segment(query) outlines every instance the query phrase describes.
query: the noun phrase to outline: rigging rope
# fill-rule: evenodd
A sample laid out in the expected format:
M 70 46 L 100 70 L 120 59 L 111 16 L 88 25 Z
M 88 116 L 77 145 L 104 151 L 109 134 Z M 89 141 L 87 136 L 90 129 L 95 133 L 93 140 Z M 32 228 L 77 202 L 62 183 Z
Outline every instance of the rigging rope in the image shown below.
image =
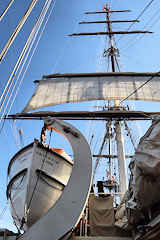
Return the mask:
M 10 112 L 14 102 L 19 90 L 24 78 L 30 64 L 33 56 L 38 46 L 40 40 L 47 24 L 51 14 L 55 6 L 56 0 L 55 0 L 53 5 L 48 16 L 44 25 L 39 36 L 35 45 L 32 51 L 32 53 L 29 60 L 27 66 L 26 64 L 25 70 L 21 78 L 21 80 L 14 96 L 14 98 L 10 107 L 9 112 Z M 32 41 L 32 44 L 31 44 L 26 57 L 25 58 L 24 62 L 22 66 L 23 68 L 26 62 L 32 47 L 35 41 L 39 30 L 38 30 Z M 53 0 L 49 0 L 48 3 L 45 14 L 46 16 L 47 11 L 50 6 L 50 5 Z M 19 72 L 19 74 L 17 78 L 19 78 L 21 73 L 23 69 Z M 41 25 L 43 21 L 44 20 L 42 20 Z
M 157 12 L 158 14 L 160 10 L 160 8 L 158 9 L 157 10 L 149 20 L 144 26 L 143 29 L 145 29 L 148 25 L 149 27 L 150 30 L 155 24 L 157 24 L 160 19 L 160 15 L 157 16 Z M 125 43 L 124 49 L 122 46 L 122 50 L 126 51 L 127 49 L 133 46 L 137 43 L 137 41 L 143 38 L 144 38 L 145 34 L 141 34 L 143 35 L 137 35 L 131 43 L 130 40 L 128 44 L 127 47 Z M 152 21 L 153 21 L 152 25 L 149 26 L 149 25 L 151 22 Z M 152 20 L 155 19 L 154 21 Z
M 8 11 L 11 6 L 15 0 L 10 0 L 10 1 L 7 6 L 5 10 L 4 10 L 0 16 L 0 21 L 1 21 Z
M 121 103 L 126 100 L 133 95 L 139 90 L 147 84 L 156 76 L 160 74 L 160 71 L 158 72 L 153 76 L 152 76 L 145 82 L 137 88 L 130 94 L 125 98 L 120 101 L 120 103 Z
M 15 219 L 13 216 L 13 221 L 15 226 L 17 229 L 18 233 L 20 233 L 20 230 L 16 222 L 16 221 L 17 220 L 19 223 L 20 225 L 21 221 L 20 218 L 18 216 L 12 201 L 11 197 L 9 197 L 11 204 L 12 207 L 15 215 L 16 216 L 16 220 Z
M 40 173 L 39 173 L 37 178 L 36 181 L 32 194 L 28 204 L 28 210 L 27 208 L 26 212 L 27 214 L 31 205 L 31 203 L 33 199 L 36 189 L 37 188 L 40 177 Z M 48 151 L 46 149 L 46 152 L 44 158 L 43 160 L 42 158 L 42 162 L 39 170 L 41 171 L 43 169 L 47 156 Z M 51 128 L 49 142 L 48 146 L 50 146 L 51 140 L 52 130 Z
M 16 84 L 19 78 L 24 66 L 26 62 L 33 45 L 36 39 L 38 33 L 40 29 L 42 23 L 44 19 L 52 0 L 47 0 L 49 1 L 46 1 L 38 19 L 32 30 L 32 31 L 26 43 L 18 60 L 19 60 L 15 66 L 13 71 L 10 77 L 11 82 L 9 88 L 7 92 L 7 96 L 9 93 L 9 91 L 11 87 L 15 76 L 17 72 L 24 57 L 25 56 L 25 58 L 24 62 L 22 66 L 16 81 L 14 84 L 14 85 L 8 100 L 10 100 L 14 90 L 16 86 Z M 50 16 L 54 8 L 56 1 L 54 1 L 54 3 L 52 7 L 44 25 L 42 29 L 36 44 L 33 50 L 32 54 L 26 67 L 18 87 L 14 96 L 14 98 L 11 105 L 7 115 L 8 115 L 11 109 L 17 95 L 20 87 L 24 78 L 26 72 L 28 68 L 35 51 L 37 47 L 41 37 L 43 33 L 48 22 Z M 1 119 L 3 118 L 8 105 L 9 101 L 8 101 L 2 116 L 1 115 Z M 27 51 L 27 53 L 26 57 L 25 55 L 26 53 Z M 0 109 L 0 110 L 2 109 L 2 105 Z M 5 98 L 7 97 L 5 94 Z
M 135 20 L 139 20 L 140 16 L 141 18 L 142 16 L 151 5 L 154 1 L 155 0 L 151 0 L 142 10 Z M 133 22 L 127 29 L 126 31 L 129 31 L 133 26 L 136 22 Z M 124 36 L 124 35 L 120 37 L 117 41 L 117 42 L 121 40 Z
M 125 128 L 128 133 L 128 135 L 130 138 L 132 144 L 134 148 L 135 151 L 136 147 L 136 146 L 134 141 L 130 130 L 127 124 L 126 120 L 124 120 L 124 122 Z
M 100 126 L 100 123 L 98 126 L 100 129 L 96 128 L 96 129 L 98 133 L 98 136 L 96 133 L 97 137 L 96 140 L 94 137 L 95 141 L 94 139 L 94 146 L 92 143 L 92 148 L 91 151 L 92 149 L 91 153 L 92 151 L 94 155 L 96 151 L 97 147 L 98 149 L 97 145 L 98 147 L 98 142 L 100 142 L 99 139 L 100 139 L 105 136 L 101 134 L 101 137 L 100 134 L 102 128 L 104 128 L 104 122 L 102 122 L 102 126 Z
M 14 68 L 6 85 L 5 89 L 4 89 L 2 94 L 0 98 L 0 101 L 2 101 L 0 107 L 0 111 L 2 110 L 2 106 L 5 100 L 8 95 L 9 91 L 11 87 L 15 76 L 18 71 L 19 68 L 23 60 L 25 55 L 28 50 L 30 44 L 31 44 L 33 37 L 35 33 L 38 29 L 38 26 L 40 29 L 40 22 L 42 14 L 42 11 L 36 23 L 33 28 L 31 33 L 30 34 L 28 39 L 22 51 Z M 5 92 L 6 94 L 4 97 Z M 7 90 L 7 94 L 6 92 Z
M 18 34 L 23 26 L 25 22 L 29 16 L 34 7 L 38 1 L 39 0 L 33 0 L 31 4 L 27 10 L 23 17 L 20 21 L 15 30 L 12 34 L 10 38 L 3 49 L 0 54 L 0 63 L 3 60 L 10 47 Z
M 108 132 L 106 132 L 104 136 L 102 144 L 99 151 L 98 155 L 101 155 L 105 144 L 106 143 L 106 139 L 108 135 Z M 94 181 L 95 175 L 98 165 L 99 165 L 100 157 L 97 157 L 95 167 L 93 171 L 93 183 Z
M 155 0 L 151 0 L 144 8 L 140 13 L 136 19 L 137 20 L 139 20 L 140 16 L 141 18 L 142 16 L 151 5 L 154 1 Z M 133 22 L 128 28 L 127 30 L 130 30 L 132 27 L 136 22 Z
M 2 218 L 6 212 L 6 211 L 8 207 L 8 200 L 5 206 L 2 210 L 0 214 L 0 218 Z

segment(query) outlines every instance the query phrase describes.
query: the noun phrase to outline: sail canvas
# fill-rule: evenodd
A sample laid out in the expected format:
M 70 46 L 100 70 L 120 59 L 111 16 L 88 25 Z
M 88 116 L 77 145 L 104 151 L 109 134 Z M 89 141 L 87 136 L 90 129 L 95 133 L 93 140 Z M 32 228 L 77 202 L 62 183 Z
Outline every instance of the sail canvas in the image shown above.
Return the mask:
M 114 73 L 110 74 L 104 73 L 106 74 L 95 74 L 91 75 L 87 74 L 71 75 L 70 76 L 54 78 L 38 81 L 38 85 L 36 90 L 24 110 L 26 112 L 36 109 L 61 104 L 76 102 L 95 100 L 122 100 L 130 96 L 127 100 L 135 100 L 156 101 L 160 101 L 160 77 L 157 73 L 146 74 L 142 74 L 122 73 L 116 74 Z

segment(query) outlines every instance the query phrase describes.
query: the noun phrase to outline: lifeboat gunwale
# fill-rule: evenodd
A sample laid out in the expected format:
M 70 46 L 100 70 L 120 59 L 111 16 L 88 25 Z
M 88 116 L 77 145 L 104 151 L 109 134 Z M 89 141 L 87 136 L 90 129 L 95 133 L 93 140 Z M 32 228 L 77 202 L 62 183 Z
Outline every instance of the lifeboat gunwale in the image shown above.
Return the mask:
M 72 166 L 73 166 L 73 163 L 58 153 L 53 150 L 46 147 L 42 144 L 39 142 L 33 142 L 32 143 L 19 150 L 11 159 L 8 166 L 8 175 L 9 175 L 11 167 L 14 161 L 20 153 L 21 153 L 28 148 L 33 147 L 33 144 L 35 143 L 39 146 L 37 147 L 40 147 L 46 150 L 47 151 L 52 153 L 56 155 L 64 160 Z

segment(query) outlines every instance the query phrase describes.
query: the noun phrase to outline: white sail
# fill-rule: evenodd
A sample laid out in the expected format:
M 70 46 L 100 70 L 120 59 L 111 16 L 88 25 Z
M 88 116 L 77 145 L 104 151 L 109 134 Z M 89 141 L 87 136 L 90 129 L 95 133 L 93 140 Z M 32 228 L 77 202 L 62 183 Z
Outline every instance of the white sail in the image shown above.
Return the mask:
M 36 90 L 32 97 L 23 111 L 26 112 L 40 108 L 61 104 L 73 102 L 77 102 L 93 100 L 121 100 L 126 98 L 129 96 L 128 100 L 137 100 L 156 101 L 160 101 L 160 75 L 153 73 L 96 73 L 92 74 L 66 74 L 58 75 L 54 78 L 55 75 L 48 76 L 49 79 L 38 81 L 38 85 Z

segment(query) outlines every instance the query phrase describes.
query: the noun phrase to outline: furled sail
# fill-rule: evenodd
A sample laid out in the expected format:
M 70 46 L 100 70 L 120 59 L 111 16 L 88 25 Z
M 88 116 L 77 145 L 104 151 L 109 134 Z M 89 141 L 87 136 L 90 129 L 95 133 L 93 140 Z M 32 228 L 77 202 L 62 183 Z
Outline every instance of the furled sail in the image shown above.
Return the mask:
M 137 209 L 142 209 L 149 208 L 160 200 L 160 191 L 159 193 L 160 185 L 160 116 L 153 116 L 154 120 L 152 124 L 145 134 L 140 140 L 139 144 L 137 148 L 134 156 L 130 164 L 130 168 L 132 177 L 130 179 L 130 191 L 132 195 L 132 199 L 134 199 Z
M 73 102 L 77 102 L 95 100 L 121 100 L 127 98 L 130 100 L 132 100 L 160 101 L 160 73 L 126 73 L 96 73 L 66 74 L 57 74 L 45 76 L 45 80 L 35 81 L 39 83 L 35 92 L 25 108 L 23 112 L 26 112 L 40 108 L 61 104 Z

